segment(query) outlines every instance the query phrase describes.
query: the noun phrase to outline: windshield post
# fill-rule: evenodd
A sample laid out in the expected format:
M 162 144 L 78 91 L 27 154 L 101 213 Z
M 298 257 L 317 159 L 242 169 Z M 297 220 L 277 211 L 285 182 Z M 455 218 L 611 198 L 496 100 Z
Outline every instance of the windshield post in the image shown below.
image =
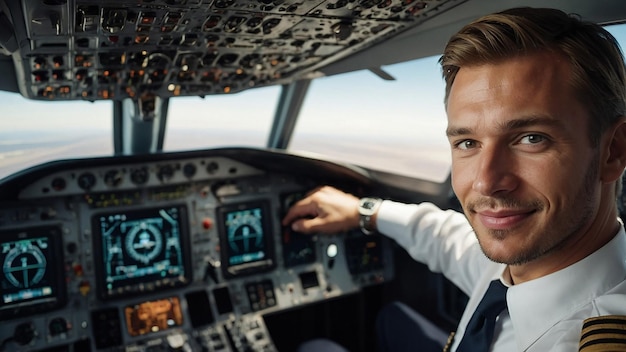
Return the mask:
M 113 120 L 114 153 L 127 155 L 151 153 L 162 151 L 165 132 L 169 99 L 156 96 L 150 96 L 137 99 L 126 99 L 119 101 L 114 101 Z
M 267 145 L 267 148 L 286 149 L 291 138 L 297 119 L 310 85 L 311 80 L 299 80 L 287 85 L 283 85 L 281 92 Z

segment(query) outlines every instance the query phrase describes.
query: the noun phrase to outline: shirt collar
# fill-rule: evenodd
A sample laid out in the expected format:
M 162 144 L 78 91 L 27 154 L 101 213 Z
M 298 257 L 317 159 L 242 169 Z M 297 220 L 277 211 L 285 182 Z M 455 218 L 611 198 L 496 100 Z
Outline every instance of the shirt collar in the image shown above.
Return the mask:
M 515 331 L 516 341 L 520 350 L 526 350 L 546 332 L 565 317 L 589 303 L 624 280 L 626 276 L 626 234 L 623 226 L 616 236 L 607 244 L 582 260 L 566 268 L 546 276 L 517 285 L 511 286 L 507 293 L 507 303 L 511 321 Z M 581 279 L 586 282 L 581 285 Z

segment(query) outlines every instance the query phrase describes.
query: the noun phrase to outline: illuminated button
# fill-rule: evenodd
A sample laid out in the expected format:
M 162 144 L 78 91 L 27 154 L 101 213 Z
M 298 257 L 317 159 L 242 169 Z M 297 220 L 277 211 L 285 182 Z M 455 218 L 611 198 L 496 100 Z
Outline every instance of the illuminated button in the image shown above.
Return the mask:
M 46 59 L 42 57 L 38 57 L 34 60 L 33 67 L 38 70 L 41 69 L 42 69 L 46 67 Z
M 57 68 L 58 68 L 64 65 L 64 61 L 63 57 L 59 56 L 55 56 L 53 59 L 53 66 Z
M 78 264 L 75 264 L 73 267 L 74 274 L 77 276 L 83 276 L 84 272 L 82 265 Z
M 333 258 L 337 255 L 338 251 L 337 245 L 333 243 L 331 244 L 329 244 L 327 248 L 327 252 L 326 252 L 328 257 Z
M 185 343 L 185 339 L 183 335 L 181 334 L 174 334 L 172 335 L 168 335 L 167 337 L 167 341 L 170 348 L 177 349 L 182 348 Z
M 156 17 L 155 13 L 151 12 L 146 12 L 141 15 L 140 22 L 143 25 L 152 25 L 155 21 L 155 17 Z
M 202 227 L 207 230 L 210 230 L 213 226 L 213 220 L 209 218 L 204 218 L 202 222 Z

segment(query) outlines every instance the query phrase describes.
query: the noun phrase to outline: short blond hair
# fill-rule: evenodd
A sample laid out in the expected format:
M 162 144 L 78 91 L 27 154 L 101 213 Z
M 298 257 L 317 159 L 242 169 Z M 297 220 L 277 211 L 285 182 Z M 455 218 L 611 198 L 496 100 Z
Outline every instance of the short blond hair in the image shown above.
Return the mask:
M 479 18 L 467 25 L 450 39 L 439 61 L 446 84 L 445 104 L 447 105 L 449 94 L 457 73 L 461 67 L 501 62 L 507 59 L 544 51 L 557 53 L 567 58 L 571 66 L 572 74 L 571 84 L 579 101 L 585 106 L 592 117 L 589 126 L 591 143 L 595 146 L 599 143 L 600 135 L 621 117 L 626 115 L 626 71 L 623 54 L 615 38 L 600 25 L 582 20 L 576 16 L 569 15 L 559 10 L 543 8 L 515 8 Z

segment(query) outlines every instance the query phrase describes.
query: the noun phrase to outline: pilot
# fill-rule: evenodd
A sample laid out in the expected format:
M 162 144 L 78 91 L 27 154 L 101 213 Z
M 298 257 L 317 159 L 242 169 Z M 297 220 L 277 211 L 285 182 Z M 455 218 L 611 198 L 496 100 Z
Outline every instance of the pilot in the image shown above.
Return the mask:
M 626 349 L 626 234 L 615 204 L 626 162 L 626 70 L 622 53 L 614 38 L 602 27 L 554 9 L 517 8 L 482 17 L 461 29 L 447 44 L 440 60 L 446 85 L 447 134 L 452 156 L 451 181 L 464 213 L 436 208 L 432 203 L 404 204 L 389 200 L 361 199 L 328 186 L 318 188 L 291 207 L 282 222 L 301 233 L 333 233 L 361 226 L 367 234 L 375 230 L 391 238 L 435 272 L 441 272 L 470 297 L 455 334 L 449 339 L 449 351 L 613 351 Z M 397 304 L 379 316 L 379 344 L 382 351 L 417 351 L 426 338 L 440 351 L 444 342 L 440 334 L 419 334 L 420 327 L 433 328 L 419 321 L 407 326 L 416 314 Z

